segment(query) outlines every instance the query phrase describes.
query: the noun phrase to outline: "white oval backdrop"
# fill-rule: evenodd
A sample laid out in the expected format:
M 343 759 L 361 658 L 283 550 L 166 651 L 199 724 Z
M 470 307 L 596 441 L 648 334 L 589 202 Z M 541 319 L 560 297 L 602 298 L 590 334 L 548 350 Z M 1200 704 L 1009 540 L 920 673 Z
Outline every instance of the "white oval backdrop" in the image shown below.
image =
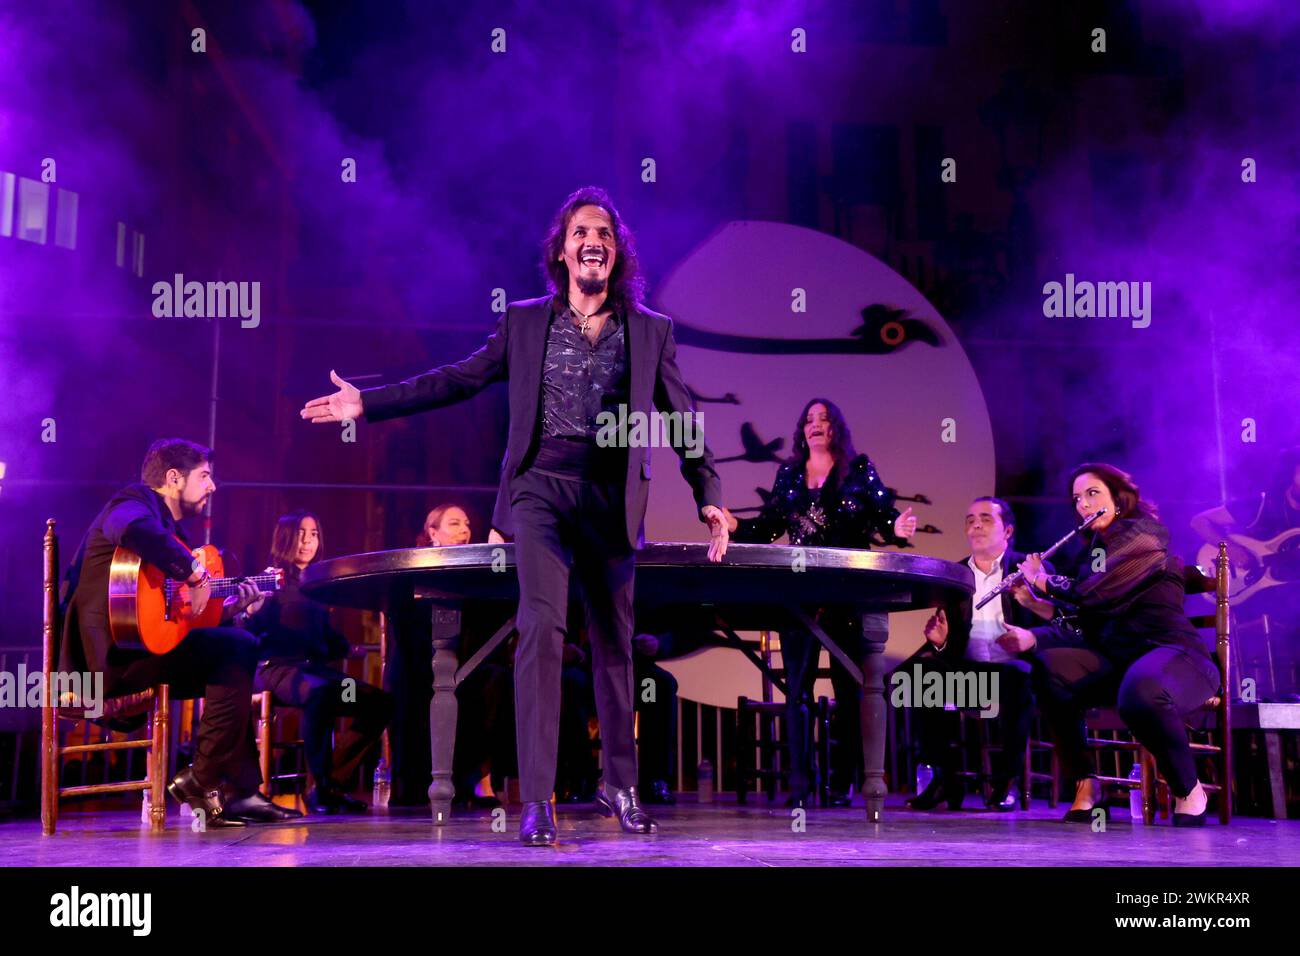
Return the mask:
M 865 251 L 826 234 L 787 224 L 738 220 L 726 225 L 673 270 L 652 304 L 680 325 L 678 361 L 688 386 L 704 399 L 734 395 L 739 404 L 702 401 L 698 406 L 712 451 L 719 459 L 742 453 L 741 424 L 750 423 L 763 443 L 782 438 L 777 456 L 788 456 L 796 417 L 809 397 L 821 396 L 836 402 L 846 415 L 857 451 L 869 454 L 886 483 L 904 497 L 923 493 L 933 504 L 913 506 L 920 525 L 933 524 L 943 533 L 916 535 L 915 551 L 956 561 L 967 553 L 962 527 L 969 500 L 994 491 L 994 448 L 986 403 L 969 360 L 946 322 L 907 280 Z M 939 345 L 913 340 L 883 354 L 752 354 L 683 344 L 692 331 L 788 340 L 851 339 L 853 330 L 863 324 L 863 309 L 874 304 L 902 310 L 931 329 Z M 711 649 L 664 664 L 678 678 L 684 699 L 733 708 L 738 696 L 760 697 L 759 672 L 735 650 Z M 703 534 L 687 484 L 680 477 L 675 453 L 658 447 L 652 453 L 652 488 L 646 523 L 647 540 L 702 540 Z M 770 489 L 777 464 L 735 461 L 719 464 L 726 506 L 735 509 L 759 504 L 756 488 Z M 901 661 L 919 646 L 926 611 L 893 615 L 887 655 Z M 796 288 L 804 290 L 806 312 L 792 311 Z M 955 422 L 955 441 L 943 441 L 946 418 Z M 898 329 L 892 326 L 886 338 L 894 342 Z M 816 692 L 830 695 L 829 681 Z

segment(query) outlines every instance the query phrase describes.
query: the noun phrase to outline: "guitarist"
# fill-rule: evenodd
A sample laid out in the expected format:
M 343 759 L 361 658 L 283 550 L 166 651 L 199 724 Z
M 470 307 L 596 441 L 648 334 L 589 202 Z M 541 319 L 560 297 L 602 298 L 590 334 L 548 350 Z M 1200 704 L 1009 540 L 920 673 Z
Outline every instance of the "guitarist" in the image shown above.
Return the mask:
M 1226 539 L 1234 574 L 1256 568 L 1256 558 L 1244 547 L 1226 536 L 1234 533 L 1278 546 L 1268 583 L 1254 591 L 1233 598 L 1233 611 L 1239 625 L 1236 638 L 1243 674 L 1249 673 L 1258 679 L 1266 699 L 1295 701 L 1300 690 L 1300 551 L 1291 534 L 1274 543 L 1275 539 L 1293 529 L 1300 529 L 1300 445 L 1282 450 L 1273 479 L 1265 491 L 1252 498 L 1230 502 L 1197 514 L 1191 521 L 1192 529 L 1211 546 Z
M 64 621 L 59 669 L 103 672 L 105 692 L 110 698 L 141 692 L 159 683 L 169 683 L 176 698 L 203 697 L 206 705 L 194 737 L 194 760 L 167 787 L 175 799 L 203 812 L 206 827 L 243 826 L 245 822 L 271 822 L 300 814 L 276 806 L 259 792 L 260 777 L 250 715 L 258 642 L 238 624 L 264 602 L 255 584 L 241 583 L 239 593 L 226 599 L 220 627 L 194 629 L 170 652 L 160 655 L 115 646 L 109 626 L 108 579 L 115 548 L 125 546 L 175 580 L 190 585 L 194 612 L 201 612 L 209 597 L 208 576 L 184 544 L 179 520 L 202 513 L 214 489 L 210 449 L 182 439 L 160 439 L 151 445 L 142 464 L 141 480 L 118 491 L 93 520 L 65 576 L 60 593 Z
M 1300 528 L 1300 445 L 1281 452 L 1276 473 L 1268 489 L 1257 497 L 1216 507 L 1197 514 L 1191 521 L 1192 529 L 1209 544 L 1215 546 L 1229 533 L 1239 533 L 1265 542 L 1290 529 Z M 1250 567 L 1250 556 L 1238 544 L 1228 542 L 1229 556 L 1238 567 Z

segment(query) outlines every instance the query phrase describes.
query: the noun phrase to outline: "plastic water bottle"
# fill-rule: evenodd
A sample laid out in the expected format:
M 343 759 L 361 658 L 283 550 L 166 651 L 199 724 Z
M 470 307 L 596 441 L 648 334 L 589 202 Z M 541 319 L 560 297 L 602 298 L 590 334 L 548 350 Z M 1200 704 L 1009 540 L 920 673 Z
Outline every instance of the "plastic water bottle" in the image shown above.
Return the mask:
M 923 793 L 932 781 L 934 773 L 934 769 L 932 765 L 922 763 L 917 766 L 916 775 L 916 793 L 919 794 Z
M 388 808 L 391 780 L 391 775 L 385 759 L 381 757 L 377 764 L 374 776 L 372 799 L 372 806 L 381 809 Z
M 714 773 L 712 763 L 705 759 L 699 763 L 697 770 L 697 787 L 698 803 L 714 803 Z
M 151 789 L 145 788 L 142 793 L 141 823 L 145 825 L 149 825 L 151 821 Z
M 1141 766 L 1135 761 L 1127 778 L 1133 785 L 1129 791 L 1129 806 L 1131 822 L 1135 825 L 1141 825 L 1145 824 L 1143 812 L 1143 795 L 1141 785 Z

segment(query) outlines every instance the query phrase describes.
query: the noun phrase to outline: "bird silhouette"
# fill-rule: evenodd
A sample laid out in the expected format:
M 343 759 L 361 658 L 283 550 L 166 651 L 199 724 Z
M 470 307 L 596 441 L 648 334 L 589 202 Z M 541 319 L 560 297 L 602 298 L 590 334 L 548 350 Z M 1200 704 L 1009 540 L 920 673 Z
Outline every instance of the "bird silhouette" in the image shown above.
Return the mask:
M 926 323 L 907 314 L 906 310 L 889 307 L 881 304 L 873 304 L 862 310 L 863 323 L 849 334 L 862 341 L 865 346 L 870 346 L 870 351 L 893 351 L 911 341 L 921 341 L 937 347 L 940 343 L 938 336 Z
M 733 461 L 744 461 L 755 463 L 777 462 L 781 459 L 775 453 L 784 445 L 784 439 L 779 437 L 769 442 L 764 443 L 751 422 L 746 422 L 741 425 L 740 434 L 743 452 L 738 455 L 715 459 L 717 464 Z
M 925 321 L 908 315 L 904 310 L 877 304 L 861 309 L 862 323 L 843 338 L 780 338 L 722 333 L 704 330 L 679 322 L 674 322 L 674 337 L 677 344 L 730 353 L 782 355 L 797 354 L 889 354 L 913 342 L 922 342 L 934 347 L 942 345 L 939 336 Z

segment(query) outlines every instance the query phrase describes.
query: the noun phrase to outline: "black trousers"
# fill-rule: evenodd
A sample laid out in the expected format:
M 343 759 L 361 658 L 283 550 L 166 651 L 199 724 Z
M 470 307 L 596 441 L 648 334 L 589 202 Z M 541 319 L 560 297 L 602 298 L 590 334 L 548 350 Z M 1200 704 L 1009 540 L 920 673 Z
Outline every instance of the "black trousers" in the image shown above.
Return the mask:
M 922 674 L 936 672 L 942 675 L 952 672 L 997 674 L 997 701 L 999 710 L 996 719 L 999 723 L 1001 749 L 992 769 L 995 780 L 1001 782 L 1018 779 L 1023 771 L 1025 752 L 1032 726 L 1034 700 L 1031 664 L 1022 660 L 1007 662 L 984 662 L 961 659 L 948 661 L 938 657 L 922 661 Z M 952 773 L 957 770 L 957 754 L 950 744 L 958 738 L 960 714 L 933 706 L 913 709 L 912 718 L 916 723 L 921 761 Z
M 787 673 L 786 730 L 790 759 L 790 791 L 794 797 L 806 797 L 812 792 L 815 783 L 812 756 L 811 705 L 821 644 L 811 633 L 801 629 L 781 631 L 781 656 Z M 835 745 L 831 752 L 831 768 L 819 768 L 821 774 L 830 774 L 830 788 L 843 794 L 858 783 L 862 760 L 861 719 L 862 687 L 831 654 L 831 677 L 836 705 L 831 724 L 831 732 Z M 865 657 L 864 629 L 870 629 L 882 641 L 888 637 L 888 619 L 886 614 L 862 614 L 846 608 L 828 606 L 819 613 L 818 624 L 859 666 Z
M 562 654 L 571 571 L 576 574 L 583 598 L 592 662 L 592 682 L 601 735 L 605 782 L 614 789 L 637 785 L 633 714 L 633 679 L 632 656 L 634 552 L 626 539 L 623 485 L 618 481 L 593 482 L 562 479 L 530 470 L 512 480 L 510 488 L 520 595 L 517 620 L 519 634 L 515 667 L 516 728 L 522 801 L 547 801 L 554 791 L 559 727 Z
M 1089 646 L 1045 649 L 1038 655 L 1044 666 L 1040 704 L 1054 741 L 1064 774 L 1076 780 L 1094 773 L 1087 749 L 1083 715 L 1089 707 L 1117 705 L 1122 720 L 1140 743 L 1150 751 L 1175 796 L 1186 797 L 1197 783 L 1196 764 L 1188 742 L 1186 718 L 1216 693 L 1219 682 L 1217 668 L 1207 655 L 1177 648 L 1161 647 L 1149 651 L 1130 663 L 1115 661 Z
M 178 646 L 165 655 L 133 656 L 110 653 L 105 676 L 105 692 L 109 697 L 138 693 L 158 683 L 169 683 L 174 699 L 204 698 L 202 717 L 194 734 L 193 774 L 200 785 L 209 790 L 224 785 L 233 799 L 252 795 L 262 785 L 250 710 L 258 648 L 257 637 L 245 630 L 233 627 L 198 628 L 188 633 Z
M 349 789 L 353 775 L 371 747 L 378 742 L 392 715 L 393 705 L 391 695 L 365 682 L 356 681 L 353 701 L 346 698 L 344 682 L 350 676 L 324 664 L 306 660 L 269 660 L 259 664 L 255 677 L 255 691 L 270 691 L 276 704 L 301 708 L 303 716 L 302 732 L 306 760 L 316 787 L 323 789 Z M 351 718 L 342 734 L 335 741 L 333 732 L 337 719 L 344 716 Z

